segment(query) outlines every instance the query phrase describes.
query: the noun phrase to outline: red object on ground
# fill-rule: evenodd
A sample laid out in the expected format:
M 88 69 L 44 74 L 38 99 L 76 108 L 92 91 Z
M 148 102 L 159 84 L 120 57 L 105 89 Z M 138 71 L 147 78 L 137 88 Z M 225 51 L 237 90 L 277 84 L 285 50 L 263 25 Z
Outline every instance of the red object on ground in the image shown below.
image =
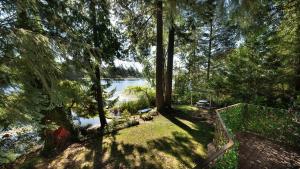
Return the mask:
M 63 139 L 63 140 L 69 138 L 70 136 L 70 132 L 66 129 L 62 127 L 60 127 L 56 130 L 55 130 L 53 134 L 55 138 L 60 140 Z
M 69 131 L 66 129 L 62 127 L 59 127 L 58 129 L 53 132 L 54 141 L 54 145 L 55 144 L 57 149 L 60 150 L 64 148 L 66 146 L 69 139 L 71 135 Z
M 2 138 L 9 138 L 11 135 L 7 133 L 5 134 L 4 134 Z

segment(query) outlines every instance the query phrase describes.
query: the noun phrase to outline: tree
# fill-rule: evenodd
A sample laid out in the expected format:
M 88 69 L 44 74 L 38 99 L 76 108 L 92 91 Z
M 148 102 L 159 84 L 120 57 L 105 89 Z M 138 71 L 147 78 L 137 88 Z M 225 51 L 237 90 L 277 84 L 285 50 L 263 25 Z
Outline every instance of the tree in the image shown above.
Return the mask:
M 176 1 L 174 0 L 170 0 L 172 1 L 168 1 L 168 9 L 169 15 L 168 13 L 169 19 L 168 17 L 169 25 L 168 43 L 167 56 L 167 67 L 166 74 L 165 93 L 165 105 L 167 109 L 170 109 L 171 108 L 172 96 L 172 86 L 173 68 L 174 48 L 175 30 L 175 23 Z
M 161 0 L 157 0 L 156 2 L 157 14 L 156 12 L 157 25 L 156 29 L 157 31 L 157 35 L 156 44 L 157 42 L 156 51 L 156 101 L 157 111 L 162 112 L 163 112 L 164 106 L 164 63 L 163 44 L 163 17 L 162 19 L 163 11 L 163 4 Z
M 171 108 L 171 104 L 172 88 L 172 82 L 173 70 L 173 66 L 174 48 L 174 39 L 175 29 L 173 24 L 169 29 L 168 42 L 168 51 L 167 64 L 166 81 L 165 99 L 165 104 L 166 108 Z
M 238 34 L 235 23 L 231 22 L 229 17 L 224 6 L 224 2 L 220 1 L 213 0 L 207 1 L 202 5 L 206 7 L 202 12 L 198 13 L 203 22 L 199 25 L 202 30 L 199 44 L 200 48 L 203 52 L 203 55 L 207 57 L 207 65 L 206 63 L 207 70 L 206 80 L 209 81 L 212 71 L 213 66 L 212 64 L 214 60 L 229 52 L 235 48 L 235 44 L 237 39 L 237 34 Z
M 95 48 L 93 52 L 97 59 L 97 62 L 95 68 L 95 76 L 94 80 L 95 88 L 95 98 L 97 102 L 97 106 L 100 120 L 101 127 L 103 130 L 106 124 L 107 124 L 104 111 L 103 102 L 102 90 L 101 83 L 101 76 L 100 72 L 101 58 L 99 50 L 100 45 L 99 33 L 99 27 L 97 23 L 96 14 L 96 5 L 94 1 L 95 0 L 91 0 L 90 5 L 91 13 L 91 17 L 93 29 L 93 39 Z
M 15 89 L 11 92 L 4 92 L 1 96 L 4 100 L 1 109 L 0 120 L 5 122 L 1 124 L 15 124 L 11 122 L 22 120 L 24 122 L 25 119 L 30 122 L 37 122 L 41 124 L 38 128 L 42 132 L 54 124 L 58 126 L 63 126 L 71 130 L 71 110 L 78 114 L 93 114 L 96 110 L 95 93 L 103 91 L 95 90 L 96 84 L 92 86 L 92 82 L 101 81 L 96 79 L 96 74 L 99 79 L 100 75 L 96 70 L 94 65 L 99 65 L 99 55 L 105 63 L 112 63 L 115 57 L 120 57 L 118 52 L 119 46 L 113 27 L 110 27 L 108 2 L 104 1 L 94 1 L 97 8 L 95 15 L 97 23 L 93 24 L 88 10 L 90 3 L 81 1 L 46 1 L 40 2 L 28 0 L 30 1 L 1 1 L 1 12 L 0 25 L 1 42 L 0 49 L 1 54 L 0 59 L 0 68 L 1 76 L 0 81 L 5 80 L 5 85 L 0 85 L 0 92 L 5 91 L 10 88 Z M 98 43 L 98 48 L 92 46 L 92 42 Z M 16 114 L 10 118 L 10 114 Z M 97 86 L 101 88 L 100 84 Z

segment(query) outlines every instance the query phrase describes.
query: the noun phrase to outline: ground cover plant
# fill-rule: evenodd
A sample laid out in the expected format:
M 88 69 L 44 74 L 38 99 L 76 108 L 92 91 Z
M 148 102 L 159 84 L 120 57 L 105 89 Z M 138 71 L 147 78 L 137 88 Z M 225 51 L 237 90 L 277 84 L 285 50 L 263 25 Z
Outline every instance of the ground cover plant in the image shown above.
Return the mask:
M 237 104 L 224 109 L 219 112 L 219 113 L 235 143 L 234 147 L 226 152 L 224 156 L 220 158 L 217 162 L 216 168 L 236 168 L 238 159 L 238 141 L 235 137 L 236 134 L 242 132 L 251 132 L 255 133 L 284 145 L 288 145 L 299 149 L 300 133 L 298 120 L 300 119 L 298 112 L 290 112 L 287 110 L 273 108 L 254 105 L 252 104 Z M 225 143 L 227 141 L 225 138 Z

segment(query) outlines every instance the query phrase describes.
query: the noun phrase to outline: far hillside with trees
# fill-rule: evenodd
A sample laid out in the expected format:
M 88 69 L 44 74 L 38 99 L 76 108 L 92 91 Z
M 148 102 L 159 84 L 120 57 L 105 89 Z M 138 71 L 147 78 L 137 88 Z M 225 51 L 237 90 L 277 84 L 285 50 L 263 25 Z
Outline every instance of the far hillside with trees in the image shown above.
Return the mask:
M 142 71 L 141 73 L 138 69 L 131 66 L 129 67 L 125 67 L 122 65 L 118 66 L 108 66 L 105 70 L 103 77 L 106 78 L 142 78 Z

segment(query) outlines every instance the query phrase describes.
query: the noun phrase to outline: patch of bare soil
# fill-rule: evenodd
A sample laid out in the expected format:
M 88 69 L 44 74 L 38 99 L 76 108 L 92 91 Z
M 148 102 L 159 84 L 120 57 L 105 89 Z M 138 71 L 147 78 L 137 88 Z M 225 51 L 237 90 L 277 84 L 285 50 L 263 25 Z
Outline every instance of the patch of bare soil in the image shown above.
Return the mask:
M 209 124 L 213 124 L 215 122 L 216 116 L 216 112 L 213 110 L 210 111 L 205 109 L 199 108 L 198 110 L 192 113 L 192 116 L 198 118 L 200 120 L 205 122 Z
M 292 148 L 281 145 L 273 142 L 265 138 L 249 133 L 240 133 L 236 135 L 240 144 L 239 147 L 239 168 L 242 169 L 300 169 L 300 152 Z

